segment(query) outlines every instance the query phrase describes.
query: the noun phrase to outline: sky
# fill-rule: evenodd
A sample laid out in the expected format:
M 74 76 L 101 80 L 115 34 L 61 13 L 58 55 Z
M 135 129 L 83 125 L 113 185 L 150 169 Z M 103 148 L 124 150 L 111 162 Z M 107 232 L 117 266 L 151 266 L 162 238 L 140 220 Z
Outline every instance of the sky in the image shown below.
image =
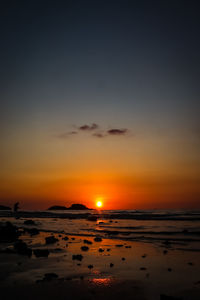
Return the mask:
M 200 83 L 200 13 L 198 1 L 171 0 L 155 1 L 106 1 L 102 0 L 90 1 L 31 1 L 4 1 L 0 11 L 1 34 L 0 81 L 0 132 L 1 136 L 0 159 L 0 203 L 10 205 L 19 200 L 23 209 L 44 209 L 54 204 L 68 206 L 73 203 L 81 203 L 94 208 L 96 199 L 102 198 L 104 209 L 193 209 L 200 208 Z

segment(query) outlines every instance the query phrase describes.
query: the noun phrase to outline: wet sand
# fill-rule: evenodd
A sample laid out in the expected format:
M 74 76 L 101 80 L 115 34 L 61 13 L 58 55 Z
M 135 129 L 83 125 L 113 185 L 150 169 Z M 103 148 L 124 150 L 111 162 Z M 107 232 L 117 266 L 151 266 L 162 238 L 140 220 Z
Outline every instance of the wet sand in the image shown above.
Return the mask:
M 95 240 L 95 236 L 77 235 L 67 235 L 64 233 L 47 232 L 40 230 L 38 234 L 32 235 L 24 230 L 25 226 L 19 226 L 21 233 L 19 237 L 33 252 L 31 257 L 14 253 L 4 253 L 7 252 L 13 252 L 13 242 L 4 242 L 0 243 L 0 283 L 2 299 L 55 299 L 57 296 L 60 299 L 121 299 L 124 297 L 127 299 L 162 299 L 162 295 L 174 297 L 173 299 L 200 299 L 200 260 L 198 248 L 199 244 L 192 248 L 188 248 L 186 244 L 179 242 L 175 244 L 165 243 L 158 244 L 124 240 L 116 238 L 102 238 Z M 37 249 L 45 249 L 49 251 L 48 257 L 36 257 L 33 251 Z M 55 242 L 51 243 L 46 243 L 46 238 L 51 236 L 55 237 Z

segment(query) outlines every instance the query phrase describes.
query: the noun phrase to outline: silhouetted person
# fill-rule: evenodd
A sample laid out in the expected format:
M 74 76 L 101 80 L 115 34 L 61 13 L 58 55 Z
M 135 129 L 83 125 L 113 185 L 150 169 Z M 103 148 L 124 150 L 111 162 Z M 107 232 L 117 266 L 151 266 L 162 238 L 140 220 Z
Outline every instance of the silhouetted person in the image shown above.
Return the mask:
M 17 212 L 19 208 L 19 202 L 18 202 L 14 204 L 13 208 L 14 212 Z

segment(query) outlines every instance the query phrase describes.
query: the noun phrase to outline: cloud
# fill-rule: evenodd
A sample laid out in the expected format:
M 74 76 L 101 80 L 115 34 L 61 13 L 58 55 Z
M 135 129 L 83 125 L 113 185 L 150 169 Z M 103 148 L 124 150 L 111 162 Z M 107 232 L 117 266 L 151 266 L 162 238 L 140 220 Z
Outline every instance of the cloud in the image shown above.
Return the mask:
M 95 133 L 92 135 L 98 138 L 102 138 L 106 136 L 105 134 L 99 133 Z
M 119 129 L 113 128 L 115 129 L 111 129 L 107 131 L 108 135 L 123 135 L 127 134 L 128 130 L 129 129 Z
M 75 131 L 70 131 L 72 132 L 65 132 L 58 135 L 56 136 L 61 139 L 65 139 L 72 135 L 75 135 L 79 133 Z
M 98 129 L 100 127 L 95 123 L 91 124 L 93 125 L 88 125 L 86 124 L 79 127 L 78 129 L 84 131 L 89 131 Z

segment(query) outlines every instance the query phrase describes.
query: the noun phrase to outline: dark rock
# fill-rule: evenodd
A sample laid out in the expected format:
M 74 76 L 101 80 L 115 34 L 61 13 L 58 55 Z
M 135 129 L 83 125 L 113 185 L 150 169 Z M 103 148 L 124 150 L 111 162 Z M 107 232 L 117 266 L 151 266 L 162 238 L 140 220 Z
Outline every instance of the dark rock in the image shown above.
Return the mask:
M 93 243 L 91 241 L 87 240 L 83 240 L 84 243 L 87 244 L 91 245 Z
M 0 242 L 11 242 L 17 240 L 17 238 L 18 238 L 20 234 L 16 226 L 15 226 L 11 224 L 13 223 L 8 222 L 0 224 Z
M 70 239 L 75 240 L 75 238 L 73 237 Z
M 145 267 L 141 267 L 141 268 L 139 269 L 143 271 L 147 269 Z
M 119 247 L 123 247 L 123 244 L 117 244 L 114 246 Z
M 122 257 L 122 261 L 125 261 L 125 259 L 126 258 Z
M 18 240 L 14 245 L 14 249 L 18 254 L 23 255 L 28 255 L 26 256 L 31 257 L 32 253 L 32 249 L 30 248 L 28 248 L 27 244 L 24 242 L 20 240 Z
M 132 246 L 125 246 L 125 248 L 128 248 L 126 249 L 131 248 L 132 248 Z
M 87 220 L 90 221 L 97 221 L 98 217 L 93 215 L 89 216 L 88 216 Z
M 145 254 L 141 256 L 143 257 L 141 258 L 146 258 L 147 255 Z
M 188 262 L 188 265 L 193 266 L 193 263 L 192 262 Z
M 57 242 L 59 240 L 53 236 L 49 236 L 45 238 L 46 242 L 46 244 L 52 244 Z
M 105 251 L 104 250 L 103 248 L 99 248 L 98 250 L 100 253 Z
M 31 235 L 31 236 L 36 235 L 40 233 L 38 229 L 36 228 L 25 228 L 24 231 Z
M 38 258 L 39 257 L 48 257 L 49 253 L 49 250 L 47 249 L 34 249 L 33 251 L 34 255 Z
M 91 210 L 85 206 L 86 205 L 80 204 L 73 204 L 67 209 L 72 210 Z
M 47 281 L 51 281 L 51 280 L 59 278 L 57 277 L 59 276 L 55 273 L 47 273 L 44 275 L 44 279 L 43 280 Z
M 25 220 L 24 223 L 24 225 L 36 225 L 36 223 L 32 220 Z
M 110 263 L 110 267 L 113 267 L 115 265 L 112 263 Z
M 173 270 L 170 268 L 168 268 L 168 272 L 171 272 Z
M 88 268 L 91 269 L 93 268 L 93 265 L 88 265 Z
M 83 257 L 81 254 L 77 254 L 79 255 L 72 255 L 72 260 L 77 260 L 82 261 Z
M 89 249 L 90 248 L 86 246 L 82 246 L 81 249 L 83 251 L 88 251 Z
M 11 208 L 7 206 L 1 205 L 0 206 L 0 210 L 11 210 Z
M 165 255 L 169 252 L 166 250 L 164 250 L 163 253 Z
M 66 236 L 62 239 L 66 241 L 70 239 Z
M 107 252 L 110 252 L 112 250 L 109 248 L 107 248 Z
M 102 238 L 97 236 L 97 237 L 94 238 L 94 241 L 97 242 L 101 242 L 102 240 Z

